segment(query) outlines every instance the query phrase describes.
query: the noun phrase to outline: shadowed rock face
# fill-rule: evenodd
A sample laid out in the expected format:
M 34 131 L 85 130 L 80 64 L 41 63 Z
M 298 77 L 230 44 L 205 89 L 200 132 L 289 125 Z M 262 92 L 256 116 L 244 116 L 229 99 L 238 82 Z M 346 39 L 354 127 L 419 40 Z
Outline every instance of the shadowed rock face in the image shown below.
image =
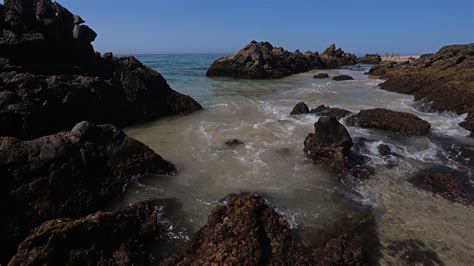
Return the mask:
M 114 126 L 108 125 L 96 126 L 87 122 L 77 124 L 70 132 L 63 132 L 29 141 L 24 141 L 10 137 L 0 138 L 0 205 L 3 218 L 0 223 L 2 237 L 0 241 L 2 253 L 0 261 L 4 262 L 13 254 L 17 244 L 27 236 L 31 230 L 43 222 L 50 219 L 64 217 L 74 218 L 89 214 L 102 208 L 121 193 L 126 186 L 137 176 L 155 174 L 171 174 L 175 172 L 175 167 L 143 144 L 127 136 Z
M 345 53 L 340 48 L 335 50 L 335 45 L 328 48 L 325 53 L 321 58 L 317 52 L 309 52 L 302 53 L 297 50 L 294 52 L 289 52 L 280 47 L 274 47 L 268 42 L 259 42 L 253 41 L 233 55 L 221 58 L 215 61 L 210 67 L 207 72 L 207 76 L 223 76 L 236 78 L 255 79 L 261 79 L 280 78 L 294 74 L 308 71 L 312 69 L 336 68 L 348 64 L 354 64 L 353 55 Z
M 363 265 L 372 262 L 371 257 L 377 254 L 377 242 L 375 234 L 366 229 L 374 227 L 369 215 L 352 215 L 340 223 L 334 233 L 315 247 L 306 247 L 292 237 L 291 230 L 285 219 L 268 206 L 265 200 L 256 194 L 245 194 L 231 195 L 225 199 L 226 204 L 215 208 L 208 218 L 208 222 L 191 240 L 175 250 L 161 265 L 173 265 L 232 264 L 255 265 Z
M 386 81 L 380 85 L 381 89 L 402 93 L 415 95 L 415 100 L 426 100 L 432 103 L 433 110 L 450 111 L 460 114 L 469 113 L 468 117 L 465 122 L 461 123 L 461 126 L 474 132 L 474 78 L 474 44 L 467 44 L 465 45 L 454 45 L 443 47 L 436 53 L 432 55 L 427 55 L 413 61 L 384 68 L 378 67 L 377 74 L 382 74 Z
M 11 260 L 9 265 L 52 265 L 141 265 L 153 262 L 150 252 L 150 246 L 152 242 L 163 242 L 168 240 L 168 229 L 171 223 L 165 219 L 173 210 L 176 203 L 172 200 L 148 200 L 123 209 L 107 212 L 100 212 L 78 219 L 58 219 L 47 221 L 35 229 L 19 246 L 17 253 Z
M 362 64 L 377 64 L 381 62 L 382 60 L 380 55 L 376 54 L 366 54 L 366 55 L 358 59 L 357 63 Z
M 384 75 L 387 71 L 387 69 L 388 69 L 392 68 L 398 64 L 396 63 L 398 62 L 386 60 L 388 61 L 383 61 L 372 67 L 368 72 L 369 75 L 380 76 Z
M 426 121 L 410 113 L 398 112 L 385 109 L 375 108 L 377 109 L 363 110 L 357 114 L 349 117 L 346 122 L 349 126 L 357 126 L 365 128 L 369 128 L 392 131 L 406 135 L 424 135 L 429 132 L 431 125 Z
M 299 102 L 301 103 L 296 104 L 293 108 L 290 114 L 290 115 L 305 114 L 309 113 L 309 107 L 303 102 Z
M 34 1 L 30 0 L 8 0 L 0 8 L 0 136 L 13 136 L 25 139 L 30 139 L 68 129 L 81 121 L 86 120 L 96 123 L 112 123 L 120 127 L 141 121 L 151 120 L 166 115 L 191 112 L 203 108 L 191 98 L 173 91 L 159 73 L 146 67 L 133 57 L 115 58 L 109 54 L 103 58 L 95 53 L 91 44 L 96 35 L 93 30 L 86 26 L 81 18 L 72 14 L 58 3 L 53 3 L 49 0 Z

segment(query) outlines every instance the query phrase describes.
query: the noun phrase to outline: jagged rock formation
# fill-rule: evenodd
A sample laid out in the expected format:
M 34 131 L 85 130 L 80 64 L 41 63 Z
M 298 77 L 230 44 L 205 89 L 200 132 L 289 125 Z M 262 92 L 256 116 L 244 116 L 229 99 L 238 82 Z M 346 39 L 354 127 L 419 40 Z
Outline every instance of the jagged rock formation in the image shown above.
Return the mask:
M 274 47 L 268 42 L 260 42 L 252 41 L 242 49 L 233 55 L 221 58 L 215 61 L 210 67 L 207 72 L 207 76 L 223 76 L 236 78 L 255 79 L 261 79 L 280 78 L 294 74 L 308 71 L 312 69 L 336 68 L 348 64 L 355 64 L 356 58 L 354 55 L 345 53 L 340 48 L 335 50 L 335 45 L 330 46 L 321 57 L 317 52 L 309 52 L 302 53 L 297 50 L 294 52 L 289 52 L 280 47 Z
M 150 249 L 151 245 L 169 240 L 168 230 L 171 224 L 166 218 L 173 210 L 176 202 L 172 200 L 150 200 L 138 203 L 126 208 L 107 212 L 100 212 L 78 219 L 56 219 L 45 222 L 38 227 L 20 244 L 17 252 L 8 265 L 132 265 L 145 265 L 154 262 Z
M 434 54 L 423 56 L 416 60 L 400 64 L 387 67 L 379 66 L 369 72 L 376 75 L 381 74 L 386 81 L 380 85 L 381 89 L 402 93 L 415 95 L 415 100 L 425 100 L 431 103 L 434 110 L 451 111 L 460 114 L 469 113 L 465 122 L 461 123 L 461 126 L 474 132 L 474 81 L 472 77 L 474 77 L 474 44 L 467 44 L 465 45 L 453 45 L 444 47 Z
M 83 19 L 71 13 L 59 4 L 48 0 L 7 0 L 0 7 L 0 136 L 13 136 L 25 139 L 30 139 L 68 129 L 80 121 L 86 120 L 96 123 L 112 123 L 120 127 L 141 121 L 155 119 L 161 116 L 194 111 L 202 108 L 196 101 L 171 89 L 164 78 L 157 72 L 146 67 L 133 57 L 115 58 L 108 54 L 103 58 L 94 52 L 91 42 L 95 39 L 96 35 L 94 31 L 84 24 Z
M 352 126 L 357 126 L 365 128 L 369 128 L 392 131 L 406 135 L 424 135 L 428 133 L 431 126 L 428 122 L 410 113 L 392 111 L 385 109 L 377 108 L 375 109 L 363 110 L 347 119 L 346 124 Z
M 369 215 L 354 214 L 342 221 L 334 234 L 316 247 L 306 247 L 293 238 L 288 224 L 285 219 L 268 206 L 264 199 L 257 195 L 244 193 L 239 195 L 231 195 L 226 198 L 226 204 L 218 207 L 209 215 L 208 222 L 190 241 L 179 247 L 166 259 L 160 265 L 242 264 L 247 265 L 362 265 L 372 262 L 377 253 L 378 241 L 373 231 L 369 232 L 368 228 L 373 228 L 373 221 Z
M 6 262 L 14 252 L 17 246 L 25 237 L 29 235 L 31 230 L 46 220 L 65 217 L 74 218 L 89 214 L 104 207 L 117 197 L 136 176 L 156 174 L 171 174 L 176 171 L 175 167 L 143 144 L 129 137 L 115 127 L 110 125 L 97 126 L 86 122 L 81 122 L 68 132 L 63 132 L 29 141 L 24 141 L 11 137 L 0 138 L 0 206 L 2 211 L 0 248 L 1 252 L 0 262 Z
M 338 108 L 333 108 L 325 105 L 321 105 L 316 108 L 310 110 L 308 106 L 303 102 L 301 102 L 296 105 L 293 108 L 290 114 L 290 115 L 307 114 L 315 114 L 319 116 L 326 116 L 335 117 L 338 119 L 340 119 L 351 114 L 351 112 L 344 109 Z

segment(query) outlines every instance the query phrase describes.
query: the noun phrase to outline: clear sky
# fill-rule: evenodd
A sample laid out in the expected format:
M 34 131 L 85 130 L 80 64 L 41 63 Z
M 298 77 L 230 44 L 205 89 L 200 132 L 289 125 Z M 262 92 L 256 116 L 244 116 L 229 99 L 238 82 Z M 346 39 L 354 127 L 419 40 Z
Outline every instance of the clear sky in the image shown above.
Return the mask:
M 375 53 L 395 52 L 406 55 L 432 52 L 447 44 L 474 42 L 474 0 L 272 0 L 82 0 L 57 0 L 73 12 L 80 15 L 99 35 L 94 44 L 96 49 L 102 52 L 109 51 L 116 53 L 228 53 L 238 50 L 251 40 L 265 40 L 288 49 L 312 50 L 320 51 L 330 44 L 335 43 L 347 51 L 359 54 L 370 52 Z

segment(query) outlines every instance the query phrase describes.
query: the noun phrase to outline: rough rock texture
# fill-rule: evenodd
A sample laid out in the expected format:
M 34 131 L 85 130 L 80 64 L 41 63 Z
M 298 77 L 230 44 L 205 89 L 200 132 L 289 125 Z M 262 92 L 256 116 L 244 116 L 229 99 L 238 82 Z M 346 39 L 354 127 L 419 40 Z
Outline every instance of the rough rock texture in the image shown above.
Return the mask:
M 344 126 L 339 123 L 335 117 L 321 117 L 315 124 L 315 133 L 310 133 L 306 138 L 304 142 L 304 152 L 308 154 L 317 164 L 321 164 L 331 168 L 338 173 L 345 173 L 348 163 L 348 156 L 349 150 L 353 145 L 351 137 Z
M 348 75 L 336 75 L 338 76 L 334 76 L 332 79 L 335 81 L 342 81 L 353 80 L 353 77 L 352 77 Z
M 356 114 L 351 116 L 347 119 L 346 124 L 352 126 L 357 126 L 365 128 L 369 128 L 392 131 L 407 135 L 424 135 L 428 133 L 431 127 L 428 122 L 410 113 L 398 112 L 379 108 L 374 109 L 363 110 Z
M 201 265 L 205 264 L 230 265 L 364 265 L 373 261 L 373 257 L 377 254 L 378 241 L 374 233 L 369 231 L 374 228 L 370 216 L 352 215 L 340 223 L 334 234 L 322 241 L 321 245 L 310 248 L 304 246 L 292 237 L 290 227 L 283 217 L 277 213 L 258 195 L 245 193 L 238 195 L 230 195 L 225 199 L 226 204 L 215 208 L 208 218 L 208 222 L 190 241 L 179 247 L 166 259 L 160 265 Z
M 366 54 L 366 55 L 362 57 L 357 60 L 357 63 L 362 64 L 379 64 L 382 60 L 381 56 L 377 54 Z
M 260 42 L 252 41 L 242 49 L 233 55 L 221 58 L 215 61 L 210 67 L 207 72 L 207 76 L 224 76 L 236 78 L 255 79 L 261 79 L 280 78 L 294 74 L 308 71 L 312 69 L 336 68 L 348 64 L 355 64 L 354 55 L 343 52 L 340 48 L 336 50 L 334 45 L 327 49 L 321 58 L 318 53 L 309 51 L 302 53 L 297 50 L 294 52 L 287 51 L 280 47 L 274 47 L 268 42 Z
M 321 60 L 325 63 L 325 67 L 328 68 L 337 68 L 346 65 L 353 65 L 357 63 L 357 58 L 358 57 L 353 54 L 344 52 L 341 48 L 336 48 L 336 44 L 332 44 L 327 48 L 325 50 L 321 55 Z
M 443 47 L 436 54 L 424 56 L 417 60 L 387 68 L 383 77 L 387 81 L 380 85 L 381 89 L 402 93 L 415 95 L 415 100 L 424 100 L 431 102 L 433 110 L 450 111 L 460 114 L 468 113 L 469 114 L 465 122 L 461 123 L 461 126 L 473 132 L 474 130 L 474 44 L 467 44 L 465 45 L 454 45 Z
M 309 107 L 303 102 L 299 102 L 301 103 L 296 104 L 293 108 L 290 114 L 290 115 L 305 114 L 309 113 Z
M 104 58 L 95 53 L 91 44 L 96 35 L 93 30 L 83 24 L 81 17 L 75 16 L 59 4 L 46 0 L 37 1 L 29 0 L 8 0 L 0 9 L 0 136 L 12 136 L 24 139 L 30 139 L 68 129 L 81 121 L 86 120 L 96 123 L 111 123 L 122 127 L 140 121 L 155 119 L 160 116 L 194 111 L 203 108 L 189 96 L 182 95 L 172 90 L 160 74 L 146 67 L 133 57 L 115 58 L 109 54 Z
M 314 77 L 312 78 L 317 79 L 322 79 L 329 78 L 329 75 L 326 73 L 320 73 L 312 76 Z
M 424 189 L 428 190 L 445 198 L 449 200 L 464 203 L 470 203 L 474 202 L 474 190 L 468 180 L 468 178 L 465 178 L 462 174 L 457 172 L 450 169 L 446 170 L 441 169 L 437 170 L 432 169 L 434 170 L 423 171 L 417 175 L 412 179 L 412 183 Z
M 398 64 L 398 63 L 394 61 L 386 60 L 387 61 L 382 61 L 376 65 L 371 68 L 368 72 L 369 75 L 377 76 L 381 76 L 385 74 L 387 71 L 387 70 L 392 68 Z
M 89 214 L 102 208 L 122 192 L 125 187 L 135 176 L 154 174 L 171 174 L 175 172 L 175 167 L 143 144 L 127 136 L 114 126 L 108 125 L 96 126 L 87 122 L 80 122 L 69 132 L 63 132 L 29 141 L 24 141 L 11 137 L 0 138 L 0 205 L 2 211 L 0 244 L 2 252 L 1 262 L 5 262 L 13 254 L 17 244 L 27 236 L 31 230 L 43 222 L 50 219 L 64 217 L 74 218 Z
M 330 116 L 335 117 L 338 119 L 340 119 L 351 114 L 351 112 L 344 109 L 339 108 L 335 108 L 323 105 L 321 105 L 314 109 L 310 109 L 310 113 L 313 113 L 320 116 Z
M 389 146 L 385 144 L 381 144 L 377 146 L 377 149 L 380 155 L 385 156 L 391 155 L 392 153 L 390 146 Z
M 143 265 L 153 262 L 153 258 L 150 253 L 150 247 L 152 243 L 161 242 L 168 240 L 168 230 L 170 222 L 166 220 L 167 215 L 173 211 L 174 200 L 149 200 L 138 203 L 126 208 L 108 212 L 100 212 L 78 219 L 56 219 L 45 222 L 38 227 L 20 244 L 17 252 L 8 265 Z

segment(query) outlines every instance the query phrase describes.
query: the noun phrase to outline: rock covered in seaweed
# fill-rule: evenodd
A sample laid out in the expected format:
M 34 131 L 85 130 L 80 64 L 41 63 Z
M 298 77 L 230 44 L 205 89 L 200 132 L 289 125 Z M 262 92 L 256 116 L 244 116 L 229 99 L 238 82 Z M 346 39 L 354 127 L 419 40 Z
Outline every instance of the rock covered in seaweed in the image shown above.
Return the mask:
M 165 79 L 157 72 L 146 67 L 133 57 L 117 58 L 110 56 L 103 58 L 95 53 L 91 44 L 96 35 L 93 30 L 83 24 L 82 18 L 74 15 L 58 3 L 49 0 L 35 1 L 7 0 L 4 6 L 0 5 L 1 12 L 0 19 L 0 71 L 0 136 L 12 136 L 24 139 L 30 139 L 68 129 L 84 119 L 96 123 L 112 123 L 118 126 L 123 126 L 142 121 L 155 119 L 161 116 L 195 111 L 203 108 L 189 96 L 180 94 L 169 87 Z
M 3 218 L 1 222 L 1 241 L 2 256 L 1 261 L 5 261 L 12 252 L 16 249 L 16 245 L 28 235 L 31 230 L 46 220 L 63 217 L 76 218 L 98 210 L 104 207 L 117 197 L 134 178 L 141 175 L 164 174 L 171 174 L 176 171 L 175 167 L 143 144 L 129 137 L 112 125 L 105 125 L 97 126 L 87 122 L 81 122 L 68 132 L 62 132 L 28 141 L 23 141 L 17 138 L 7 137 L 0 138 L 0 175 L 2 176 L 0 189 L 1 205 L 3 212 Z
M 406 135 L 424 135 L 429 132 L 431 125 L 426 121 L 410 113 L 400 112 L 379 108 L 374 108 L 376 109 L 363 110 L 356 114 L 349 117 L 346 121 L 347 125 L 384 130 L 388 130 Z
M 35 229 L 19 246 L 17 253 L 11 260 L 9 265 L 48 265 L 52 264 L 69 265 L 143 265 L 152 263 L 159 259 L 152 256 L 151 247 L 169 240 L 168 232 L 171 222 L 167 220 L 167 216 L 173 211 L 176 202 L 172 200 L 147 200 L 122 209 L 104 212 L 100 211 L 94 214 L 78 219 L 71 219 L 65 218 L 46 221 Z

